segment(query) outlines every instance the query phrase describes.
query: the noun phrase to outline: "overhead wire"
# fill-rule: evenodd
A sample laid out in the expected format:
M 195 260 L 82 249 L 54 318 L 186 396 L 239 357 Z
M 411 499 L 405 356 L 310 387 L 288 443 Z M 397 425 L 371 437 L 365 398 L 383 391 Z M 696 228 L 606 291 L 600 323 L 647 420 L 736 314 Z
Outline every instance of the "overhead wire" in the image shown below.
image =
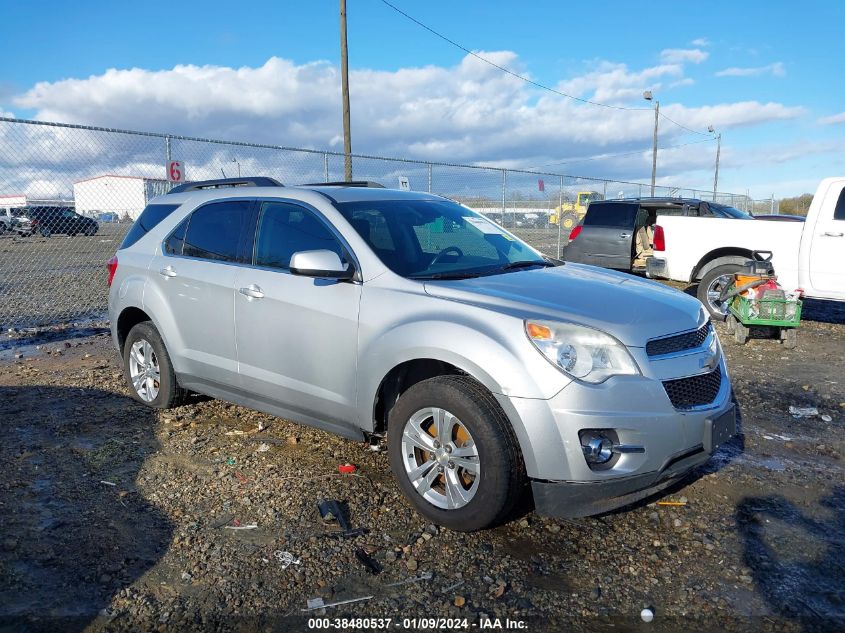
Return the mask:
M 583 158 L 558 162 L 548 163 L 539 166 L 527 168 L 532 171 L 546 167 L 570 164 L 621 157 L 637 155 L 652 151 L 653 148 L 643 148 L 643 149 L 631 152 L 604 154 Z M 693 141 L 686 143 L 658 147 L 658 150 L 665 150 L 683 147 L 708 142 L 713 142 L 716 138 L 708 138 L 700 140 Z
M 572 100 L 595 106 L 625 111 L 651 111 L 653 108 L 631 107 L 602 103 L 563 92 L 522 75 L 496 63 L 473 51 L 432 28 L 410 15 L 387 0 L 381 0 L 385 5 L 432 34 L 473 57 L 509 75 L 542 89 Z M 680 128 L 696 134 L 706 136 L 707 134 L 690 128 L 670 118 L 660 111 L 659 115 Z

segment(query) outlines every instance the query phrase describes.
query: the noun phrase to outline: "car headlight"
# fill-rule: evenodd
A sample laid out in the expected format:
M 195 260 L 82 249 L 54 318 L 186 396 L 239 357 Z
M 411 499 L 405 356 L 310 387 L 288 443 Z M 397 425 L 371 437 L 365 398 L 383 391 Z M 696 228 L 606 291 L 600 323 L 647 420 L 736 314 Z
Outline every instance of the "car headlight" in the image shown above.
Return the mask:
M 640 375 L 639 368 L 625 347 L 620 342 L 610 335 L 595 329 L 567 323 L 540 321 L 525 321 L 525 329 L 528 337 L 538 350 L 551 362 L 571 377 L 587 382 L 597 384 L 614 375 Z

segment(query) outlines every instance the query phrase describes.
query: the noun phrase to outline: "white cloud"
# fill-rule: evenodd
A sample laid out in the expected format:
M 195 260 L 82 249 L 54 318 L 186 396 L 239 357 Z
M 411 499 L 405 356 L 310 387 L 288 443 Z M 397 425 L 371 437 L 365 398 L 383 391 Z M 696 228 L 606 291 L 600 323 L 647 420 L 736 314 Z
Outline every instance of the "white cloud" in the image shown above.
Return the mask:
M 670 88 L 688 86 L 693 85 L 696 83 L 692 78 L 687 77 L 671 83 L 669 86 Z
M 781 77 L 786 75 L 786 70 L 783 62 L 776 62 L 765 66 L 757 67 L 732 67 L 721 70 L 715 73 L 716 77 L 746 77 L 766 75 L 771 75 L 777 77 Z
M 690 43 L 692 46 L 699 47 L 707 47 L 711 44 L 710 40 L 704 37 L 703 37 L 692 40 Z
M 468 55 L 452 67 L 428 66 L 386 71 L 362 69 L 350 73 L 354 152 L 449 162 L 484 162 L 513 166 L 541 165 L 572 157 L 632 151 L 650 147 L 654 114 L 641 96 L 644 89 L 659 90 L 662 85 L 689 85 L 682 63 L 665 63 L 641 69 L 604 61 L 594 61 L 589 71 L 556 84 L 557 89 L 586 99 L 643 110 L 603 108 L 580 103 L 533 87 Z M 36 119 L 311 148 L 341 148 L 339 70 L 326 62 L 297 63 L 275 57 L 258 67 L 238 67 L 180 65 L 168 70 L 113 69 L 89 78 L 40 83 L 14 99 L 12 106 L 35 111 Z M 162 177 L 163 140 L 53 128 L 28 129 L 26 139 L 3 134 L 0 126 L 0 158 L 0 170 L 14 171 L 16 178 L 50 182 L 66 171 L 68 181 L 104 172 Z M 293 182 L 322 178 L 322 154 L 286 154 L 276 151 L 175 142 L 173 154 L 187 162 L 191 177 L 219 177 L 221 166 L 230 176 L 239 161 L 244 174 L 252 169 Z M 740 102 L 690 108 L 664 99 L 660 109 L 673 119 L 693 129 L 738 127 L 797 117 L 803 110 L 778 103 Z M 625 158 L 579 165 L 609 177 L 641 178 L 649 172 L 648 161 Z M 519 58 L 511 51 L 479 53 L 505 67 L 519 69 Z M 686 132 L 663 120 L 660 129 L 661 144 L 669 145 Z M 357 164 L 392 179 L 394 166 L 360 160 Z M 668 178 L 681 174 L 686 163 L 680 159 L 664 163 L 661 174 Z M 330 157 L 331 176 L 337 177 L 342 169 L 337 157 Z M 395 167 L 410 172 L 414 165 L 398 163 Z
M 687 62 L 697 64 L 704 62 L 709 56 L 709 52 L 696 49 L 664 49 L 660 54 L 661 61 L 665 63 L 683 63 Z
M 825 117 L 820 118 L 816 121 L 822 125 L 829 125 L 845 123 L 845 111 L 837 114 Z

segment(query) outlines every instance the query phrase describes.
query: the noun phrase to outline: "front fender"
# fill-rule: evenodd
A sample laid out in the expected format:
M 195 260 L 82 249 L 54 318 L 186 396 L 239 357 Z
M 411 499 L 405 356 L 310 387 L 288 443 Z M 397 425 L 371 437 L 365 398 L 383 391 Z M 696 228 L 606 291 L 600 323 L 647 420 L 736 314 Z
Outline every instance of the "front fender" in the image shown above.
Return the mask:
M 411 360 L 431 359 L 449 363 L 471 376 L 493 393 L 513 397 L 548 399 L 557 393 L 569 383 L 569 379 L 553 367 L 531 344 L 521 331 L 522 321 L 508 317 L 503 325 L 490 318 L 486 323 L 471 323 L 432 319 L 399 324 L 382 334 L 361 342 L 359 353 L 359 408 L 362 428 L 373 429 L 373 404 L 383 379 L 396 366 Z M 514 330 L 508 336 L 498 330 Z

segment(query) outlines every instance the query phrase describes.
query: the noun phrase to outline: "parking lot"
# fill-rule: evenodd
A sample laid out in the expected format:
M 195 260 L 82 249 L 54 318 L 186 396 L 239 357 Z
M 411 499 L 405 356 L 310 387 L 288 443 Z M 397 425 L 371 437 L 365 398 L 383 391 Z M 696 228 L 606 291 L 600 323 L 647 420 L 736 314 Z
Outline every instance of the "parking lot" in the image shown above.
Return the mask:
M 48 332 L 35 339 L 13 332 L 0 345 L 0 412 L 5 432 L 0 451 L 3 540 L 0 550 L 0 598 L 5 630 L 51 630 L 89 626 L 94 630 L 306 630 L 306 601 L 319 596 L 328 602 L 372 596 L 365 600 L 327 609 L 325 617 L 391 618 L 390 628 L 414 624 L 405 618 L 452 617 L 471 628 L 489 616 L 524 622 L 531 631 L 559 631 L 564 623 L 582 631 L 612 625 L 620 630 L 841 630 L 845 623 L 845 491 L 842 456 L 845 451 L 845 392 L 840 361 L 845 355 L 845 316 L 839 306 L 820 304 L 808 307 L 796 350 L 785 350 L 775 340 L 757 340 L 736 347 L 719 325 L 742 417 L 742 432 L 685 484 L 627 510 L 574 522 L 544 519 L 526 509 L 509 523 L 491 531 L 465 535 L 439 529 L 414 514 L 391 477 L 386 455 L 360 444 L 222 402 L 201 399 L 171 412 L 154 413 L 129 399 L 117 359 L 104 330 Z M 347 503 L 351 525 L 368 531 L 350 540 L 328 536 L 315 504 L 326 497 Z M 355 554 L 360 548 L 384 570 L 372 575 Z M 789 407 L 816 408 L 818 414 L 795 418 Z M 652 607 L 656 619 L 647 625 L 639 617 L 643 607 Z M 339 475 L 338 464 L 356 464 L 355 474 Z M 299 564 L 285 564 L 288 551 Z
M 117 248 L 131 225 L 127 223 L 100 223 L 98 233 L 92 237 L 57 235 L 46 238 L 38 234 L 26 237 L 8 234 L 0 236 L 0 325 L 10 327 L 78 320 L 104 315 L 107 305 L 106 278 L 104 273 L 107 260 L 115 254 Z

